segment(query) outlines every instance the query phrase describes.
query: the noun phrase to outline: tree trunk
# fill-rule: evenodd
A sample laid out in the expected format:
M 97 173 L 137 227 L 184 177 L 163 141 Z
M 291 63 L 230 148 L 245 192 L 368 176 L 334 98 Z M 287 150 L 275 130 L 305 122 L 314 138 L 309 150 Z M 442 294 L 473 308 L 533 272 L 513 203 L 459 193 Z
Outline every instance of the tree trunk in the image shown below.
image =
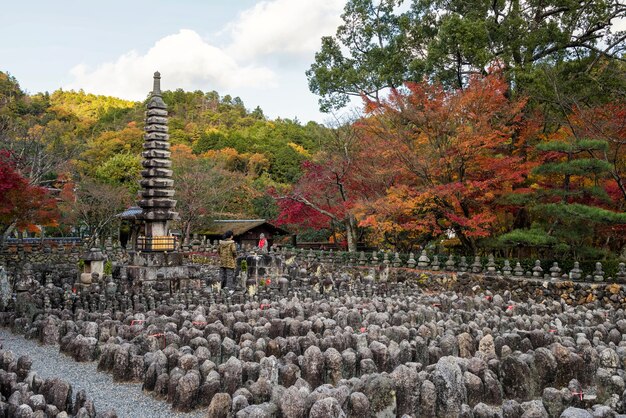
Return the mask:
M 190 219 L 188 222 L 186 222 L 184 238 L 184 241 L 189 241 L 190 237 L 191 221 Z
M 349 252 L 357 252 L 357 234 L 356 221 L 353 215 L 348 215 L 347 219 L 345 223 L 346 227 L 346 233 L 348 249 Z
M 476 255 L 476 248 L 474 244 L 474 241 L 461 232 L 455 230 L 455 233 L 457 237 L 458 237 L 465 252 L 472 256 Z

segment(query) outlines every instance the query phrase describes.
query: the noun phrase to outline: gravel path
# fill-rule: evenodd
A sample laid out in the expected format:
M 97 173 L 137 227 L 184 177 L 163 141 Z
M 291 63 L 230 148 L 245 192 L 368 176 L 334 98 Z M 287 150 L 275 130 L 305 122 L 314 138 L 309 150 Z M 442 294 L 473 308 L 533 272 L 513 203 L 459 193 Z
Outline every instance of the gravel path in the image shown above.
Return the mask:
M 43 346 L 32 340 L 26 340 L 21 336 L 13 334 L 8 330 L 0 328 L 0 338 L 3 348 L 11 350 L 18 357 L 25 354 L 29 355 L 33 362 L 32 369 L 42 378 L 58 377 L 68 382 L 72 385 L 73 398 L 79 390 L 84 389 L 88 398 L 94 402 L 97 411 L 103 412 L 109 409 L 114 409 L 120 418 L 149 418 L 172 417 L 189 418 L 204 417 L 207 412 L 199 410 L 191 413 L 174 413 L 167 402 L 157 400 L 141 391 L 141 384 L 135 383 L 120 383 L 114 382 L 111 375 L 97 371 L 97 362 L 79 363 L 59 352 L 58 346 Z

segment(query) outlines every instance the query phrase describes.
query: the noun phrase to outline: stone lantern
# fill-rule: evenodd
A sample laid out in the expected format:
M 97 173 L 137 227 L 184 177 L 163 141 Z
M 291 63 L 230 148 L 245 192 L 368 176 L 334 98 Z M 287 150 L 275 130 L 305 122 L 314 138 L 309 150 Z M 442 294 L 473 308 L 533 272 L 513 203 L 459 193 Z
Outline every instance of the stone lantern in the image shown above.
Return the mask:
M 82 259 L 84 263 L 83 270 L 80 274 L 80 284 L 86 287 L 91 285 L 94 277 L 101 276 L 104 274 L 104 265 L 106 258 L 102 251 L 96 248 L 92 248 Z

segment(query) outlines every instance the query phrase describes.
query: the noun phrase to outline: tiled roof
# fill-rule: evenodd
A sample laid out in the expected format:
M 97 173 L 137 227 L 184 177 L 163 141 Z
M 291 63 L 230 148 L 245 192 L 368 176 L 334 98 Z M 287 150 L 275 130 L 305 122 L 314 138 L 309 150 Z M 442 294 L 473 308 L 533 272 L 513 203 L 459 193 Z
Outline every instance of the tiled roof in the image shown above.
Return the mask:
M 234 236 L 239 236 L 252 229 L 262 225 L 267 224 L 270 229 L 274 230 L 276 234 L 281 235 L 289 234 L 289 232 L 268 222 L 264 219 L 253 219 L 251 220 L 215 220 L 210 228 L 200 233 L 206 235 L 222 235 L 227 231 L 232 229 Z
M 139 207 L 134 206 L 127 209 L 123 212 L 115 216 L 124 219 L 137 219 L 138 216 L 142 214 L 143 210 Z

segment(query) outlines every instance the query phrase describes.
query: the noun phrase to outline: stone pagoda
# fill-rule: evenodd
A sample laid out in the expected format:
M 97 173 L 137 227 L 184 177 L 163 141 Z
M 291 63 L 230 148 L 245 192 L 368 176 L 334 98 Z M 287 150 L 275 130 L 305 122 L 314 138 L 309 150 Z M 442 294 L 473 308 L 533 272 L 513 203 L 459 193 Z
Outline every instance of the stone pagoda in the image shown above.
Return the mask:
M 169 234 L 169 221 L 176 219 L 178 214 L 174 210 L 176 202 L 173 198 L 174 194 L 170 155 L 166 105 L 162 99 L 160 85 L 160 73 L 155 71 L 152 93 L 147 105 L 145 128 L 143 159 L 142 164 L 144 168 L 141 172 L 142 176 L 140 198 L 137 203 L 142 210 L 138 220 L 142 221 L 143 230 L 138 238 L 137 249 L 149 251 L 171 251 L 175 249 L 174 237 Z
M 167 108 L 162 98 L 160 86 L 160 75 L 157 71 L 154 75 L 153 89 L 147 104 L 144 142 L 142 156 L 141 187 L 138 205 L 141 210 L 134 217 L 133 235 L 132 239 L 135 243 L 129 252 L 130 258 L 127 268 L 128 277 L 135 283 L 154 282 L 175 282 L 179 284 L 181 279 L 196 279 L 200 270 L 195 266 L 185 265 L 182 254 L 178 251 L 175 238 L 170 232 L 169 225 L 170 221 L 177 219 L 178 215 L 174 210 L 176 202 L 173 198 L 175 193 L 171 167 L 169 138 L 167 123 Z

